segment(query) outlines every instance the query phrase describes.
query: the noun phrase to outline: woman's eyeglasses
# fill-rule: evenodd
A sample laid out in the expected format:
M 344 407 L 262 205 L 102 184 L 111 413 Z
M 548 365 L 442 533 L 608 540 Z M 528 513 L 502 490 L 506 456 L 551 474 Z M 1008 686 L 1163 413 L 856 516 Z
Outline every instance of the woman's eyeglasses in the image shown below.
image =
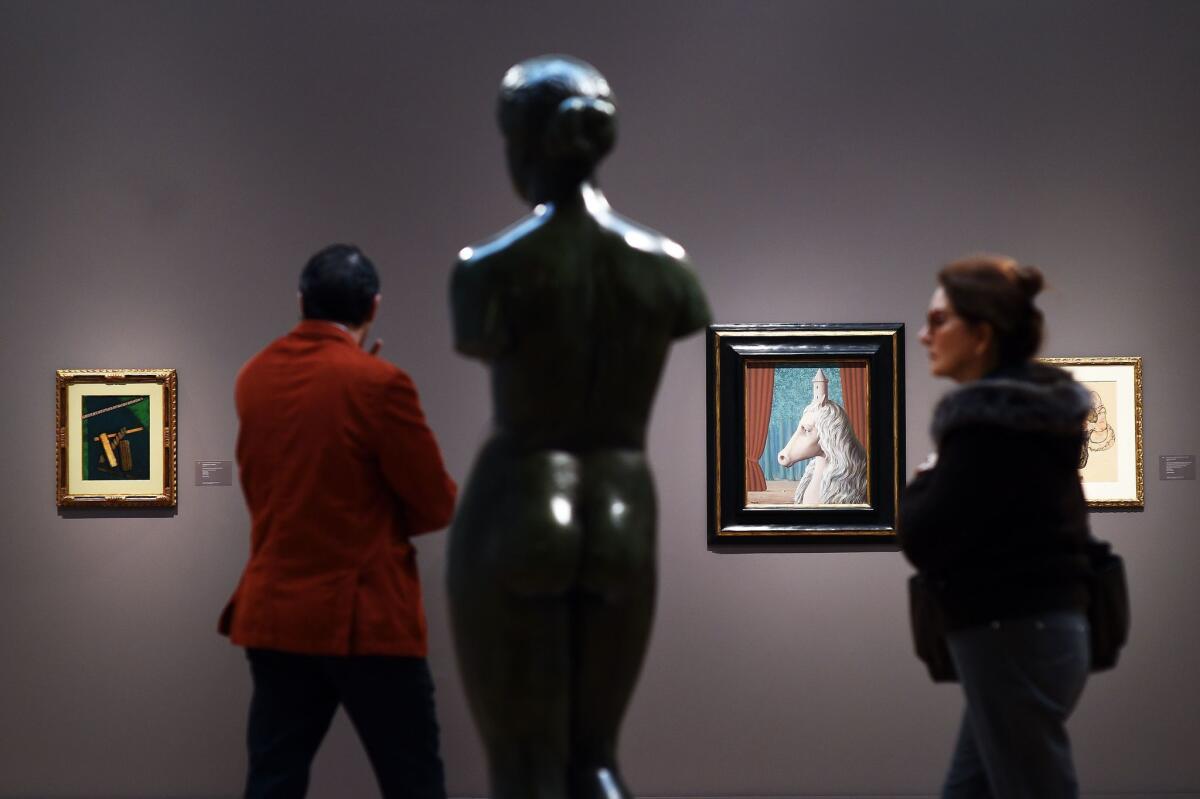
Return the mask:
M 935 331 L 957 316 L 954 312 L 946 310 L 935 310 L 928 313 L 926 319 L 926 328 L 931 333 Z

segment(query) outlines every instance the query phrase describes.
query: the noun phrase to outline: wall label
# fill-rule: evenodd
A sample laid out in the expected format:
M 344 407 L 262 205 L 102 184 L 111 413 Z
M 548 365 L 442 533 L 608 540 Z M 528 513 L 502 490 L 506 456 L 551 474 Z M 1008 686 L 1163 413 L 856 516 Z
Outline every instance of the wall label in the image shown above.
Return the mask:
M 233 461 L 195 461 L 195 486 L 232 486 L 233 468 Z
M 1159 480 L 1196 480 L 1196 455 L 1162 455 L 1160 459 Z

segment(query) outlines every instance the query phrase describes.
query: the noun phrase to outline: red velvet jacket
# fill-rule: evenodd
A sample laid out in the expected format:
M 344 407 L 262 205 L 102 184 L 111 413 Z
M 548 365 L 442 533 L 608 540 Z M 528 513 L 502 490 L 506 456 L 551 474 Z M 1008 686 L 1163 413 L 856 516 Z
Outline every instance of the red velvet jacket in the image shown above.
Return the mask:
M 249 361 L 240 371 L 235 389 L 240 426 L 237 447 L 240 478 L 251 517 L 251 554 L 240 583 L 221 616 L 219 629 L 238 645 L 300 653 L 334 655 L 362 654 L 426 656 L 426 623 L 411 536 L 445 527 L 451 518 L 456 491 L 422 411 L 412 381 L 403 371 L 361 350 L 350 335 L 332 323 L 306 320 Z

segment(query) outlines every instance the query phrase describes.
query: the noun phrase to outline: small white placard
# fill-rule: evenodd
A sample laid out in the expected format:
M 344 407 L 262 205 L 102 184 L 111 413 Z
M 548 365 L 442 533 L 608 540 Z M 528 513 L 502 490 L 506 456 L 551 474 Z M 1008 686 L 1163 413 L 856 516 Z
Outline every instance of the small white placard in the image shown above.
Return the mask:
M 1160 480 L 1196 480 L 1196 460 L 1194 455 L 1162 455 L 1160 459 Z
M 233 461 L 195 461 L 195 486 L 232 486 L 233 468 Z

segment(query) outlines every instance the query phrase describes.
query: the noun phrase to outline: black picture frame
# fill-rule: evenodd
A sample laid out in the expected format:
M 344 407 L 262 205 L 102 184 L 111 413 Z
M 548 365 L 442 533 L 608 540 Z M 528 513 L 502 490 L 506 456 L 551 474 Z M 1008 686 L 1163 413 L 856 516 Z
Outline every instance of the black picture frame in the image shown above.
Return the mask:
M 904 466 L 904 326 L 900 323 L 827 324 L 777 323 L 711 325 L 707 332 L 708 509 L 707 542 L 711 550 L 857 551 L 897 549 L 898 506 Z M 843 400 L 854 412 L 843 411 L 866 441 L 858 446 L 866 453 L 866 465 L 856 472 L 866 480 L 861 497 L 829 504 L 802 505 L 779 499 L 790 485 L 784 481 L 765 481 L 766 469 L 747 452 L 747 427 L 755 429 L 753 444 L 763 437 L 764 372 L 753 371 L 771 367 L 771 390 L 790 391 L 788 381 L 813 375 L 812 392 L 830 391 L 816 383 L 828 377 L 816 375 L 838 369 L 838 392 L 844 375 L 849 387 Z M 768 414 L 784 404 L 774 392 Z M 747 403 L 757 408 L 748 426 Z M 760 492 L 750 490 L 756 480 L 767 488 Z M 757 468 L 761 479 L 746 476 Z M 798 370 L 784 374 L 790 366 Z

